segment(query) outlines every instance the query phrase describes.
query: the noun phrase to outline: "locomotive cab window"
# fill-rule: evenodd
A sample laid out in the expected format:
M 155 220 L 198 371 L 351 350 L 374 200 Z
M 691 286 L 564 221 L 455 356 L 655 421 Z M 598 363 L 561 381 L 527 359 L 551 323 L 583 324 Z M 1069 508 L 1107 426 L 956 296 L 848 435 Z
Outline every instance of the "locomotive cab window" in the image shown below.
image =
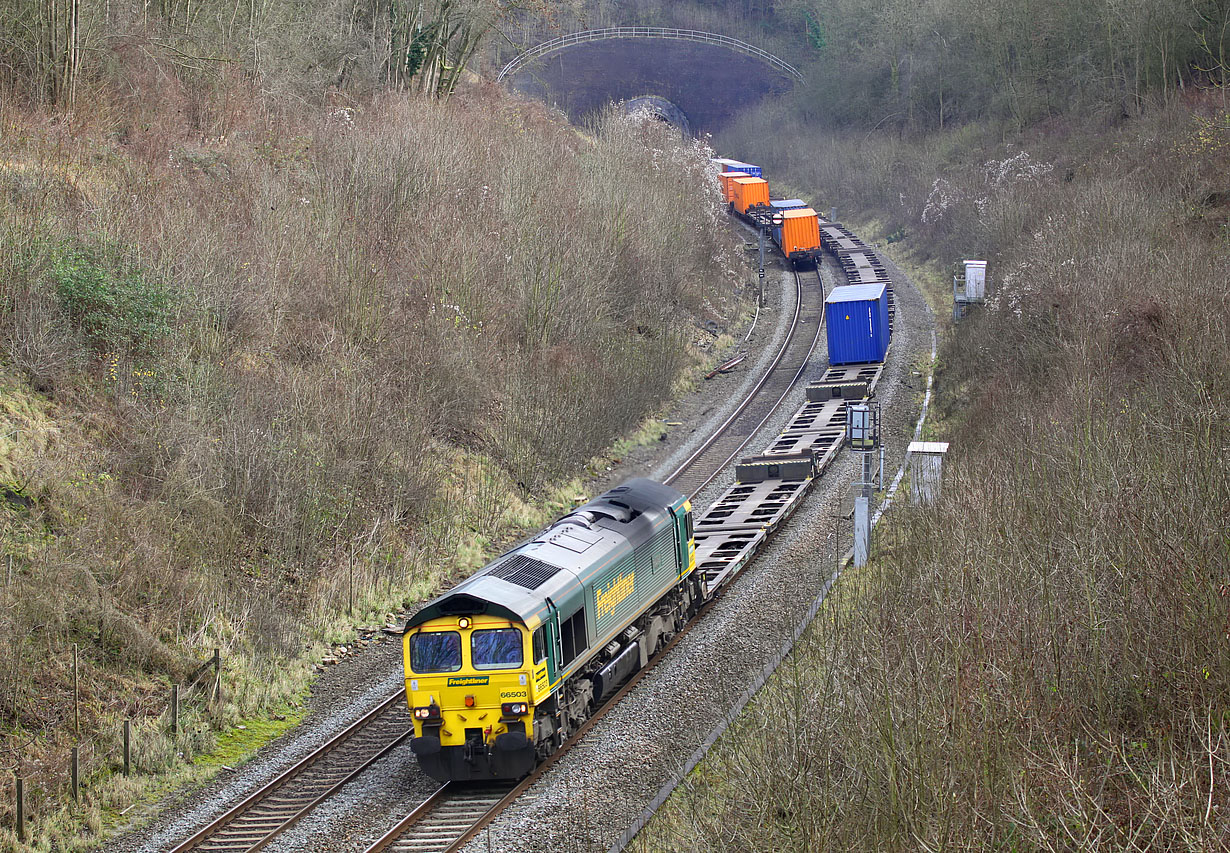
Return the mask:
M 693 514 L 689 511 L 686 515 L 686 531 L 688 540 L 690 541 L 694 539 L 694 533 Z
M 515 668 L 521 666 L 523 659 L 521 631 L 515 628 L 476 630 L 471 634 L 471 663 L 474 668 L 482 670 Z
M 546 660 L 545 627 L 539 627 L 533 634 L 532 640 L 533 646 L 533 659 L 535 664 L 539 664 Z
M 461 639 L 459 633 L 454 631 L 445 632 L 423 632 L 413 635 L 410 640 L 410 657 L 411 669 L 417 673 L 440 673 L 457 671 L 461 666 Z

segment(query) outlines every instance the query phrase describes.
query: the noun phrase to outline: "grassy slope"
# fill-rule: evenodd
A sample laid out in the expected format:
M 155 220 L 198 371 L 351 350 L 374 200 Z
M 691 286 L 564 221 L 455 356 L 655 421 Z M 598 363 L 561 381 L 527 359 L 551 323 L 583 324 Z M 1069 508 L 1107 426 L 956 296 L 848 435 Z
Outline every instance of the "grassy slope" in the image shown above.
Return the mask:
M 748 156 L 788 168 L 801 186 L 819 170 L 842 178 L 819 186 L 838 199 L 860 185 L 909 236 L 915 257 L 989 256 L 994 292 L 986 311 L 959 326 L 942 348 L 939 388 L 944 438 L 954 442 L 943 500 L 931 510 L 901 512 L 879 533 L 873 570 L 843 582 L 792 663 L 642 840 L 643 849 L 1216 849 L 1226 839 L 1226 744 L 1230 734 L 1227 589 L 1230 552 L 1224 525 L 1230 490 L 1223 453 L 1230 439 L 1229 214 L 1223 183 L 1230 161 L 1230 116 L 1197 102 L 1106 132 L 1049 128 L 1000 153 L 968 129 L 906 149 L 894 142 L 818 140 L 830 161 L 822 163 L 796 138 L 795 159 L 749 145 Z
M 28 777 L 40 845 L 87 845 L 74 820 L 58 817 L 72 732 L 72 648 L 80 647 L 81 717 L 88 791 L 83 824 L 95 831 L 142 792 L 142 785 L 108 778 L 118 763 L 121 718 L 137 718 L 138 767 L 144 772 L 172 769 L 178 751 L 207 765 L 231 762 L 294 720 L 314 660 L 334 643 L 480 564 L 496 546 L 569 505 L 594 451 L 653 434 L 641 422 L 688 374 L 705 321 L 727 322 L 738 310 L 729 254 L 703 151 L 681 145 L 659 126 L 609 125 L 585 139 L 540 109 L 478 85 L 444 105 L 389 97 L 344 110 L 307 110 L 257 96 L 239 81 L 202 91 L 172 77 L 134 97 L 104 89 L 64 127 L 63 118 L 0 104 L 0 326 L 5 352 L 0 365 L 0 487 L 5 488 L 0 565 L 0 719 L 10 767 Z M 170 683 L 183 681 L 216 646 L 224 649 L 227 704 L 206 714 L 195 694 L 185 692 L 184 734 L 172 744 L 162 719 Z M 242 739 L 212 732 L 246 720 Z M 357 589 L 353 616 L 346 616 L 351 576 Z M 11 788 L 5 787 L 0 809 L 12 810 Z

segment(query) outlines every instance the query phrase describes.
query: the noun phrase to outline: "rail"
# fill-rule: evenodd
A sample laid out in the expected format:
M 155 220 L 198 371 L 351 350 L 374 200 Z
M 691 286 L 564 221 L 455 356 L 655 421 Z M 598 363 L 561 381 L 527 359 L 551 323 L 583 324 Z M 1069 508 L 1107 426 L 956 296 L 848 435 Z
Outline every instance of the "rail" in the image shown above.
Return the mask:
M 760 379 L 723 423 L 683 462 L 663 480 L 667 484 L 682 488 L 683 484 L 679 483 L 703 457 L 718 445 L 719 440 L 737 433 L 731 429 L 751 408 L 764 390 L 778 395 L 768 400 L 769 407 L 754 425 L 749 425 L 737 431 L 741 441 L 731 450 L 726 450 L 721 462 L 711 467 L 700 482 L 686 484 L 688 496 L 694 498 L 732 463 L 760 430 L 776 412 L 803 375 L 820 339 L 824 321 L 823 298 L 823 283 L 817 268 L 817 280 L 820 296 L 819 316 L 815 333 L 799 360 L 797 369 L 781 389 L 767 387 L 788 353 L 795 344 L 795 334 L 800 330 L 804 298 L 807 291 L 798 272 L 794 272 L 796 292 L 795 308 L 789 330 L 774 359 Z
M 739 39 L 715 33 L 688 29 L 653 27 L 610 27 L 579 32 L 557 37 L 532 47 L 516 57 L 502 68 L 497 77 L 497 82 L 503 82 L 530 61 L 576 45 L 612 39 L 639 38 L 689 41 L 725 47 L 764 61 L 799 81 L 803 81 L 803 75 L 793 66 L 771 53 Z
M 261 849 L 413 734 L 402 686 L 368 713 L 188 838 L 171 848 L 169 853 L 187 853 L 194 851 L 252 853 Z

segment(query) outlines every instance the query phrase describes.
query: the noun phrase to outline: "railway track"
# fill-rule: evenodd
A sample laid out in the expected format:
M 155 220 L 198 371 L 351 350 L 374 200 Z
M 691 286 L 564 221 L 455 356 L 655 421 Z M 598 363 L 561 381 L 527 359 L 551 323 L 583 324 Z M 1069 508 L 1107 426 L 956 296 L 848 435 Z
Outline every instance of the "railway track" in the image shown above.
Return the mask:
M 824 311 L 824 291 L 817 266 L 815 287 L 804 286 L 804 276 L 794 271 L 796 294 L 794 315 L 787 333 L 769 368 L 735 410 L 703 444 L 677 468 L 664 479 L 665 483 L 690 496 L 695 496 L 710 483 L 736 459 L 762 426 L 766 423 L 801 377 L 820 338 Z
M 376 708 L 168 853 L 251 853 L 263 848 L 387 753 L 413 735 L 412 722 L 404 700 L 404 689 L 399 689 Z M 770 366 L 728 418 L 665 482 L 692 496 L 713 481 L 748 444 L 802 376 L 821 334 L 824 296 L 817 269 L 816 287 L 805 286 L 803 277 L 795 271 L 796 300 L 790 327 Z M 515 787 L 445 784 L 369 848 L 368 853 L 451 853 L 461 848 L 495 816 L 538 779 L 668 653 L 699 619 L 693 619 L 613 696 L 603 704 L 565 744 Z M 709 610 L 712 600 L 699 613 Z
M 822 330 L 824 296 L 818 268 L 816 287 L 807 287 L 799 273 L 794 273 L 796 289 L 795 311 L 788 331 L 770 367 L 718 429 L 666 479 L 667 483 L 693 496 L 714 480 L 738 456 L 779 406 L 804 373 Z M 505 788 L 503 795 L 495 799 L 490 786 L 478 790 L 453 783 L 445 784 L 365 851 L 369 853 L 457 853 L 500 812 L 532 785 L 655 667 L 658 662 L 695 626 L 715 602 L 712 598 L 683 629 L 605 703 L 550 757 L 514 787 Z
M 192 836 L 171 849 L 168 853 L 247 853 L 261 849 L 376 761 L 413 734 L 412 721 L 404 699 L 404 687 L 384 700 L 374 709 Z
M 687 624 L 615 693 L 600 706 L 563 745 L 518 783 L 504 787 L 502 796 L 492 796 L 498 786 L 477 786 L 446 783 L 367 849 L 367 853 L 457 853 L 500 813 L 534 784 L 599 722 L 629 692 L 697 625 L 717 600 L 711 598 Z
M 369 848 L 367 853 L 445 853 L 458 848 L 476 833 L 486 817 L 515 791 L 523 790 L 522 785 L 481 786 L 446 783 Z

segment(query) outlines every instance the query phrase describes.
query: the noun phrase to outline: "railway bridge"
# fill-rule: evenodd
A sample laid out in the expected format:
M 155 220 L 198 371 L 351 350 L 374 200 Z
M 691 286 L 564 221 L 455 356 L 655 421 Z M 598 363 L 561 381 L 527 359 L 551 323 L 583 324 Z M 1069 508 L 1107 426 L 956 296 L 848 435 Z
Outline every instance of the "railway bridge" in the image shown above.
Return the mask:
M 790 63 L 752 44 L 725 35 L 689 29 L 653 27 L 610 27 L 560 36 L 530 48 L 513 59 L 500 72 L 497 79 L 528 95 L 539 97 L 566 112 L 573 121 L 581 121 L 608 102 L 652 97 L 655 104 L 670 103 L 654 111 L 665 119 L 678 112 L 679 121 L 671 121 L 687 132 L 701 133 L 717 131 L 743 109 L 768 96 L 786 92 L 803 77 Z

